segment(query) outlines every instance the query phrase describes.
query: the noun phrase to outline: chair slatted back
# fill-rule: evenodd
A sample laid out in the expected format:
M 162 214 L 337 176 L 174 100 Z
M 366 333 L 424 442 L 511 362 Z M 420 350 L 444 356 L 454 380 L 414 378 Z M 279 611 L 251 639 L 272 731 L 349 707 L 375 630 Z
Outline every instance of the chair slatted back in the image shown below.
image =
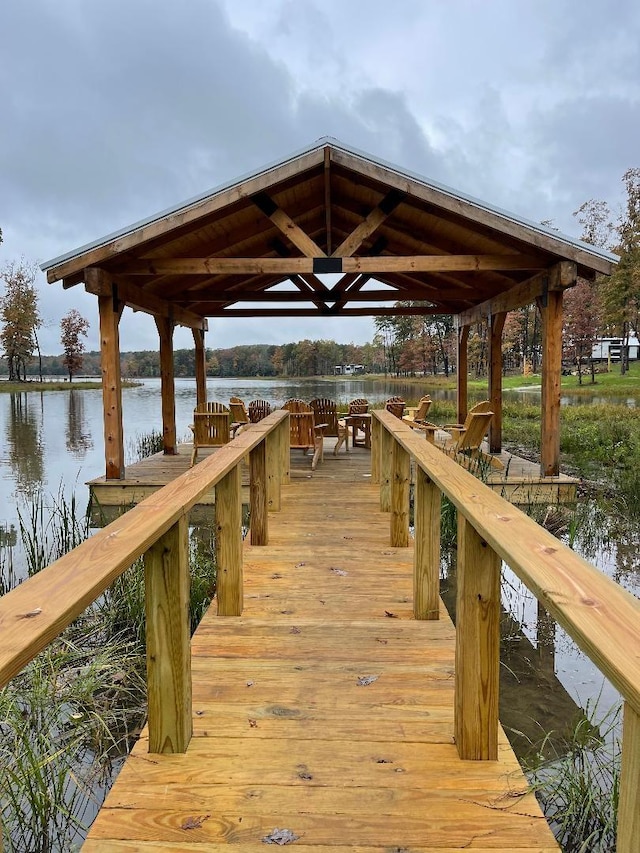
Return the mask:
M 324 436 L 338 437 L 344 430 L 344 426 L 340 427 L 336 403 L 328 398 L 317 398 L 312 400 L 309 404 L 313 410 L 316 424 L 326 424 L 322 431 Z
M 402 398 L 393 396 L 389 398 L 385 403 L 385 407 L 391 414 L 400 419 L 402 419 L 405 408 L 405 402 Z
M 493 416 L 493 412 L 489 411 L 483 412 L 470 412 L 465 422 L 469 424 L 464 431 L 462 431 L 457 440 L 455 447 L 456 452 L 468 450 L 477 450 L 480 446 L 485 436 L 488 432 Z
M 268 416 L 271 412 L 271 406 L 269 402 L 265 400 L 258 399 L 250 402 L 248 411 L 249 421 L 252 423 L 256 423 Z
M 426 420 L 426 417 L 432 404 L 431 396 L 425 394 L 420 400 L 417 408 L 412 418 L 416 421 L 422 421 Z
M 231 420 L 237 425 L 249 424 L 249 416 L 244 401 L 237 397 L 231 397 L 229 405 Z
M 282 408 L 288 410 L 290 414 L 290 448 L 309 449 L 315 447 L 315 423 L 314 412 L 310 405 L 303 401 L 298 399 L 291 399 L 286 401 Z
M 364 414 L 368 413 L 369 407 L 368 401 L 364 398 L 356 398 L 349 403 L 348 415 L 353 415 Z
M 200 403 L 194 410 L 194 444 L 199 447 L 224 445 L 230 441 L 230 410 L 222 404 L 217 402 Z

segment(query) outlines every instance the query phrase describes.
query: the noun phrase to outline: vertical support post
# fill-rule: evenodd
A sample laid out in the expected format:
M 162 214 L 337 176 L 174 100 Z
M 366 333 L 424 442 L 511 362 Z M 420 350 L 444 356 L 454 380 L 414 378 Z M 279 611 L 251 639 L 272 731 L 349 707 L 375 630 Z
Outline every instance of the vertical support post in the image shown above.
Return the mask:
M 459 757 L 464 760 L 497 760 L 499 673 L 500 580 L 500 559 L 459 511 L 458 518 L 458 548 L 456 626 L 455 736 Z
M 552 290 L 547 293 L 545 298 L 539 301 L 542 320 L 542 350 L 541 425 L 541 476 L 558 476 L 560 455 L 560 395 L 562 351 L 563 293 L 559 290 Z
M 281 483 L 287 484 L 290 483 L 290 417 L 288 416 L 281 422 L 279 430 L 280 461 Z
M 173 335 L 174 323 L 167 317 L 154 316 L 155 321 L 159 336 L 160 350 L 161 394 L 163 432 L 163 449 L 165 455 L 176 455 L 176 447 L 175 392 L 173 345 Z
M 148 549 L 144 556 L 148 696 L 149 753 L 184 753 L 192 736 L 192 700 L 189 609 L 190 588 L 188 528 L 187 519 L 185 515 Z
M 266 438 L 250 451 L 250 541 L 252 545 L 267 545 L 269 540 L 268 529 L 267 482 Z
M 502 334 L 506 317 L 506 312 L 501 312 L 490 316 L 489 321 L 490 354 L 489 365 L 489 396 L 491 404 L 491 409 L 494 413 L 490 427 L 489 438 L 490 453 L 499 453 L 502 449 Z
M 281 507 L 281 471 L 280 444 L 281 434 L 282 430 L 278 427 L 266 436 L 266 476 L 267 498 L 267 507 L 268 511 L 280 511 Z
M 372 482 L 377 484 L 380 483 L 380 454 L 381 432 L 382 428 L 380 423 L 375 416 L 372 415 L 371 420 L 371 474 Z
M 392 457 L 392 444 L 395 440 L 384 425 L 380 423 L 380 510 L 383 512 L 391 512 L 391 507 Z
M 125 479 L 121 377 L 119 339 L 119 322 L 123 306 L 119 305 L 114 287 L 107 284 L 103 270 L 87 270 L 87 276 L 91 271 L 109 293 L 98 296 L 100 324 L 101 358 L 106 475 L 106 479 Z
M 640 716 L 627 700 L 623 708 L 623 728 L 621 769 L 618 814 L 617 841 L 617 853 L 637 853 L 640 848 Z
M 242 527 L 240 466 L 236 465 L 215 487 L 216 544 L 217 562 L 217 592 L 219 616 L 241 616 L 243 608 Z
M 205 334 L 203 329 L 192 329 L 195 349 L 194 357 L 195 361 L 196 395 L 196 401 L 197 405 L 203 404 L 207 402 L 206 374 L 206 354 L 204 342 L 205 338 Z
M 393 438 L 391 467 L 392 466 L 391 508 L 390 527 L 390 545 L 394 547 L 407 547 L 409 543 L 410 464 L 410 454 Z
M 468 342 L 470 327 L 469 325 L 463 325 L 458 327 L 457 334 L 457 422 L 462 425 L 467 417 L 468 409 Z
M 440 533 L 441 521 L 441 494 L 439 489 L 420 466 L 416 463 L 416 474 L 414 508 L 414 521 L 415 529 L 413 585 L 414 595 L 413 606 L 414 618 L 420 620 L 439 620 Z

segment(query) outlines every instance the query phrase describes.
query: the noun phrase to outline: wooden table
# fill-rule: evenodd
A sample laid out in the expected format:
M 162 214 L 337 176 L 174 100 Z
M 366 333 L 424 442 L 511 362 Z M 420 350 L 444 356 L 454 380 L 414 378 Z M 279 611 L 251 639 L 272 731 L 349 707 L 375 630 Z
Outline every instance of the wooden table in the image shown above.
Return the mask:
M 352 446 L 355 447 L 359 446 L 367 449 L 371 448 L 371 413 L 357 414 L 347 415 L 345 419 L 347 427 L 351 426 L 352 430 Z M 358 431 L 363 433 L 361 438 L 358 437 Z M 347 436 L 347 447 L 348 445 L 348 434 Z

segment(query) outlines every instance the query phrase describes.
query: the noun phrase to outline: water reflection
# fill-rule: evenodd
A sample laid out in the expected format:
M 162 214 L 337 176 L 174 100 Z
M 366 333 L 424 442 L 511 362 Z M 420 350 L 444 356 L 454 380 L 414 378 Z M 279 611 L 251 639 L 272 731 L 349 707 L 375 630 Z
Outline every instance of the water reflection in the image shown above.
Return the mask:
M 66 447 L 76 459 L 84 459 L 88 451 L 93 448 L 93 440 L 87 425 L 84 404 L 84 396 L 85 392 L 72 389 L 68 395 L 67 423 L 66 434 Z
M 10 407 L 9 416 L 6 422 L 6 441 L 10 463 L 12 468 L 16 493 L 30 497 L 37 492 L 43 481 L 43 441 L 42 436 L 43 394 L 23 393 L 10 393 Z

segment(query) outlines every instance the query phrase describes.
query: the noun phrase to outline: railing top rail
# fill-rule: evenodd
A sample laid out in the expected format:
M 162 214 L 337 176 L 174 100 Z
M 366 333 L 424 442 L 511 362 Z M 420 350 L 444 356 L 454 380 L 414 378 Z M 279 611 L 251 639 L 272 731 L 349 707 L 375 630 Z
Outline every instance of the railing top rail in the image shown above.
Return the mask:
M 526 585 L 624 697 L 640 714 L 640 601 L 483 483 L 394 416 L 383 410 L 375 410 L 373 414 L 457 508 L 479 534 Z
M 0 599 L 0 688 L 4 685 L 84 611 L 121 574 L 200 500 L 212 487 L 226 476 L 253 449 L 289 415 L 287 411 L 278 410 L 259 422 L 246 428 L 234 440 L 163 488 L 147 498 L 70 552 L 18 586 Z

